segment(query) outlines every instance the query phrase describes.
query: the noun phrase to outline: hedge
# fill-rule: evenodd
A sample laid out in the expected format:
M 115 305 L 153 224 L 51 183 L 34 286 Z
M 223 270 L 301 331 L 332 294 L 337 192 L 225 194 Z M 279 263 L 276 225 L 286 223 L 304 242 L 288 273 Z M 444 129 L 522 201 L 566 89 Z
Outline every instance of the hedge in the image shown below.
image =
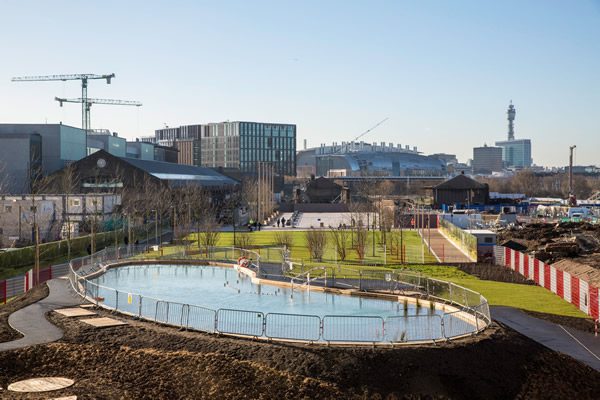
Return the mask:
M 17 250 L 9 251 L 0 254 L 0 270 L 13 269 L 34 264 L 35 262 L 35 246 L 28 246 Z M 68 256 L 68 244 L 67 240 L 58 241 L 40 244 L 40 262 L 47 262 Z M 71 255 L 78 254 L 87 253 L 87 248 L 91 241 L 91 235 L 87 235 L 71 239 Z M 103 248 L 114 244 L 115 239 L 114 232 L 102 232 L 96 234 L 96 249 L 99 250 Z M 117 238 L 120 244 L 123 238 L 123 233 L 117 230 Z

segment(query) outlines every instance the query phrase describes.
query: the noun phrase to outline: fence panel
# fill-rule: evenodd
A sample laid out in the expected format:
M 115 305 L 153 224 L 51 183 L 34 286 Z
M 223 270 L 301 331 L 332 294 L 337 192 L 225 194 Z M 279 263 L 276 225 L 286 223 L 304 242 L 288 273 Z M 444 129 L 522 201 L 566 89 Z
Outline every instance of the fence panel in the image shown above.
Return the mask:
M 322 336 L 325 341 L 381 342 L 384 338 L 384 322 L 383 318 L 375 316 L 337 316 L 329 315 L 322 318 L 323 330 Z
M 140 316 L 151 320 L 155 320 L 157 307 L 156 306 L 158 300 L 150 297 L 139 296 L 141 301 L 141 314 Z
M 6 280 L 6 287 L 7 297 L 13 297 L 24 293 L 24 276 L 19 276 L 7 279 Z
M 427 278 L 428 284 L 429 295 L 435 297 L 443 299 L 450 299 L 450 283 L 433 279 Z
M 215 332 L 216 311 L 202 307 L 197 306 L 189 305 L 185 323 L 187 328 L 192 329 L 198 330 L 211 333 Z
M 53 265 L 51 268 L 52 277 L 56 278 L 59 277 L 66 276 L 69 272 L 69 263 L 65 263 L 63 264 Z
M 321 324 L 321 320 L 319 316 L 313 315 L 283 314 L 279 313 L 268 313 L 265 318 L 265 337 L 273 338 L 312 341 L 318 341 L 320 337 Z
M 216 329 L 218 332 L 252 336 L 262 336 L 264 329 L 264 315 L 262 312 L 254 311 L 248 311 L 225 309 L 219 309 L 217 312 L 217 320 Z
M 465 313 L 461 311 L 455 311 L 457 312 L 448 313 L 444 314 L 442 318 L 443 322 L 443 328 L 444 336 L 449 339 L 455 337 L 475 332 L 476 330 L 476 324 L 475 317 L 471 318 L 465 315 Z
M 580 292 L 579 301 L 579 309 L 585 313 L 589 315 L 589 283 L 581 279 L 577 279 L 579 280 L 579 294 Z
M 443 338 L 442 327 L 442 317 L 438 315 L 405 315 L 403 316 L 395 316 L 387 317 L 385 321 L 385 341 L 399 343 L 406 342 L 433 340 L 438 340 Z

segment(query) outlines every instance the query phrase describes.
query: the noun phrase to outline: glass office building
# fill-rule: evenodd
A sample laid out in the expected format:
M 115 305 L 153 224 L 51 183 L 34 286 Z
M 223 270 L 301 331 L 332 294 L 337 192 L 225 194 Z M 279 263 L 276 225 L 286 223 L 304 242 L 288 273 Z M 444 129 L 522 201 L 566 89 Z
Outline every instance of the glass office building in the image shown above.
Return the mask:
M 515 140 L 509 140 L 496 142 L 496 146 L 502 148 L 502 158 L 507 167 L 512 168 L 526 168 L 531 167 L 532 163 L 531 150 L 531 143 L 530 139 L 519 139 Z
M 212 123 L 208 125 L 209 129 L 201 139 L 202 166 L 211 167 L 235 168 L 244 173 L 256 174 L 258 162 L 270 163 L 274 168 L 276 174 L 283 176 L 294 176 L 296 172 L 296 125 L 271 123 L 237 121 L 233 122 Z

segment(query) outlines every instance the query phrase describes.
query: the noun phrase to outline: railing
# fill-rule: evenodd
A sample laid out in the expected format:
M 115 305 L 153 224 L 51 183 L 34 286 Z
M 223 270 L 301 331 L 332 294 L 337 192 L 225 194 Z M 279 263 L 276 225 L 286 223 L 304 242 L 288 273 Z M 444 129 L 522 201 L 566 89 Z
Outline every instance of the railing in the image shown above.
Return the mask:
M 104 272 L 106 266 L 119 259 L 136 260 L 147 248 L 131 247 L 116 249 L 106 249 L 93 255 L 71 261 L 69 279 L 76 292 L 99 306 L 142 319 L 198 331 L 276 340 L 337 343 L 384 343 L 393 344 L 436 341 L 476 334 L 487 327 L 491 321 L 487 300 L 476 292 L 451 283 L 401 272 L 359 270 L 359 281 L 352 275 L 327 280 L 327 286 L 335 287 L 339 285 L 392 293 L 410 292 L 419 294 L 422 298 L 404 298 L 398 301 L 398 308 L 403 307 L 406 315 L 382 316 L 308 315 L 277 313 L 266 313 L 250 310 L 214 309 L 158 299 L 99 285 L 88 278 Z M 251 254 L 244 249 L 212 248 L 202 254 L 208 259 L 235 262 L 237 256 Z M 202 260 L 189 252 L 168 254 L 168 259 L 174 262 L 181 260 Z M 414 304 L 415 315 L 408 315 L 409 302 Z M 259 255 L 255 254 L 257 265 L 252 266 L 260 272 Z

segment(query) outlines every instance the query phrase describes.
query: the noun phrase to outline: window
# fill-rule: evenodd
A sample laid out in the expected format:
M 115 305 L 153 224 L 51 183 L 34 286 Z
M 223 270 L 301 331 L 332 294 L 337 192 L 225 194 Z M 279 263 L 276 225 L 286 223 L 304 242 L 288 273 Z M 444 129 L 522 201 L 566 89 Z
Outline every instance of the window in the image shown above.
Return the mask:
M 484 240 L 485 243 L 493 243 L 493 238 L 491 237 L 485 237 Z
M 7 213 L 11 213 L 12 211 L 12 206 L 10 205 L 5 205 L 4 208 L 4 212 Z
M 80 205 L 80 199 L 70 199 L 70 207 L 79 207 Z

